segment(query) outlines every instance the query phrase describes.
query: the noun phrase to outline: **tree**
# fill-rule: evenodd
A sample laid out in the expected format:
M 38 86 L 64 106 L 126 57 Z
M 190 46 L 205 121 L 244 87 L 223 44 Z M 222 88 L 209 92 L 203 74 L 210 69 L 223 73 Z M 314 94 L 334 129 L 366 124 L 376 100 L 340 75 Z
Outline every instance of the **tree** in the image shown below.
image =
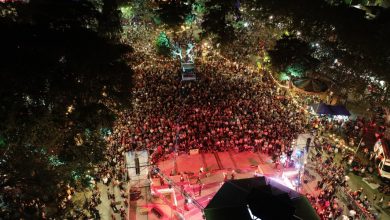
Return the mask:
M 220 0 L 208 0 L 205 4 L 206 11 L 201 25 L 203 30 L 203 35 L 206 36 L 214 34 L 217 42 L 229 42 L 235 38 L 234 34 L 234 30 L 231 24 L 228 23 L 227 18 L 228 13 L 234 11 L 234 5 L 235 1 L 231 0 L 224 1 Z
M 157 0 L 157 7 L 158 7 L 156 11 L 161 20 L 165 23 L 171 26 L 176 26 L 181 24 L 185 21 L 185 17 L 189 14 L 190 14 L 192 8 L 193 0 L 184 0 L 186 1 L 178 0 L 169 0 L 165 1 L 161 0 Z
M 164 55 L 168 55 L 170 54 L 171 44 L 170 46 L 170 41 L 168 37 L 165 32 L 161 32 L 157 38 L 156 41 L 156 45 L 158 53 Z
M 283 70 L 290 66 L 290 72 L 293 70 L 300 69 L 300 72 L 304 72 L 306 70 L 315 68 L 319 61 L 312 57 L 313 49 L 308 43 L 296 38 L 289 36 L 285 35 L 277 41 L 275 47 L 267 52 L 270 54 L 272 64 L 275 68 L 279 70 Z
M 388 48 L 390 34 L 389 9 L 384 9 L 378 10 L 377 16 L 372 20 L 366 19 L 365 11 L 354 8 L 344 4 L 340 4 L 337 6 L 329 5 L 326 1 L 318 0 L 300 0 L 296 1 L 280 0 L 273 0 L 269 1 L 263 0 L 246 1 L 247 8 L 253 8 L 257 9 L 250 12 L 255 16 L 267 19 L 269 25 L 276 25 L 280 23 L 284 24 L 287 29 L 295 31 L 298 30 L 301 32 L 301 38 L 309 42 L 318 42 L 331 45 L 335 53 L 333 59 L 340 58 L 335 55 L 345 51 L 356 60 L 356 64 L 350 66 L 352 70 L 366 74 L 369 73 L 380 78 L 387 78 L 390 66 L 390 60 L 386 57 L 390 57 L 390 52 Z M 310 10 L 313 13 L 305 13 Z M 268 19 L 272 16 L 273 19 Z
M 56 29 L 64 29 L 80 27 L 91 29 L 97 28 L 97 23 L 99 12 L 91 2 L 86 0 L 74 1 L 60 0 L 56 1 L 44 0 L 30 0 L 29 4 L 21 4 L 17 6 L 17 10 L 19 15 L 18 18 L 19 19 L 26 23 L 31 22 L 37 24 L 46 26 L 50 26 Z
M 6 177 L 0 181 L 2 194 L 6 195 L 10 208 L 11 218 L 39 218 L 36 211 L 21 209 L 21 202 L 38 198 L 48 206 L 54 206 L 59 200 L 58 195 L 64 192 L 63 186 L 69 183 L 74 186 L 78 185 L 95 164 L 102 160 L 106 146 L 102 129 L 110 129 L 115 118 L 115 112 L 130 105 L 132 72 L 123 57 L 132 51 L 130 47 L 100 36 L 96 29 L 88 27 L 89 22 L 82 19 L 85 14 L 78 14 L 76 9 L 70 17 L 66 12 L 54 17 L 51 12 L 41 11 L 38 5 L 45 5 L 41 10 L 57 7 L 57 0 L 51 6 L 50 2 L 37 0 L 25 5 L 17 4 L 11 6 L 21 13 L 16 17 L 2 17 L 0 21 L 1 29 L 8 34 L 3 36 L 0 42 L 2 50 L 7 56 L 1 60 L 0 71 L 0 126 L 0 136 L 5 144 L 0 150 L 1 159 L 0 166 L 0 175 Z M 81 7 L 81 5 L 64 4 L 61 12 L 72 11 L 74 6 Z M 90 20 L 97 21 L 101 14 L 95 14 Z M 86 11 L 96 13 L 95 7 Z M 75 179 L 75 173 L 82 178 Z M 51 217 L 56 213 L 48 213 Z
M 118 5 L 116 0 L 103 0 L 102 14 L 100 15 L 99 20 L 99 32 L 104 36 L 117 42 L 120 37 L 120 34 L 122 30 L 121 23 L 121 12 L 118 8 Z

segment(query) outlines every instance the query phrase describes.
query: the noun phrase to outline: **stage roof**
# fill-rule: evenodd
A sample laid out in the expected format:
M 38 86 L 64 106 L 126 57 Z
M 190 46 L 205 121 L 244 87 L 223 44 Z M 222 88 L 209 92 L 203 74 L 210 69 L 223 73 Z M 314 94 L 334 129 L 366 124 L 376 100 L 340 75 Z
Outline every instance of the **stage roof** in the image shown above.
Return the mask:
M 253 219 L 251 216 L 252 214 L 262 220 L 287 219 L 311 219 L 315 220 L 319 218 L 315 211 L 305 197 L 294 191 L 286 187 L 267 181 L 265 177 L 257 177 L 253 178 L 227 181 L 216 194 L 205 209 L 205 215 L 207 220 L 226 220 L 233 219 L 248 220 Z

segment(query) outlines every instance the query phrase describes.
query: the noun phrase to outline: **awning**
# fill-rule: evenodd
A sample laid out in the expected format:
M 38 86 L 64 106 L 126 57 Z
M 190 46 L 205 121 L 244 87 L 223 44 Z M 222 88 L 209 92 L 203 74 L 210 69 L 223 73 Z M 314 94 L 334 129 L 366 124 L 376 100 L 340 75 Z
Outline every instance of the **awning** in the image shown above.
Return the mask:
M 349 111 L 347 110 L 345 106 L 341 105 L 328 105 L 324 103 L 321 103 L 317 104 L 311 105 L 317 114 L 323 115 L 327 115 L 338 116 L 336 115 L 343 116 L 349 116 L 351 115 Z

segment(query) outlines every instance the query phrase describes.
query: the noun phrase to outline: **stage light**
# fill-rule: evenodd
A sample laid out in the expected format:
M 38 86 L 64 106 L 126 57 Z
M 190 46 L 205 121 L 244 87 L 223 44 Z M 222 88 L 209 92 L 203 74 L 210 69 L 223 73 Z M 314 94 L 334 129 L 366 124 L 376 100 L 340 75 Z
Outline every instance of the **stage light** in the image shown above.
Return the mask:
M 302 151 L 301 150 L 297 150 L 296 153 L 296 157 L 299 158 L 302 156 Z
M 67 115 L 73 112 L 74 109 L 75 111 L 75 109 L 73 105 L 71 105 L 67 107 L 66 115 Z

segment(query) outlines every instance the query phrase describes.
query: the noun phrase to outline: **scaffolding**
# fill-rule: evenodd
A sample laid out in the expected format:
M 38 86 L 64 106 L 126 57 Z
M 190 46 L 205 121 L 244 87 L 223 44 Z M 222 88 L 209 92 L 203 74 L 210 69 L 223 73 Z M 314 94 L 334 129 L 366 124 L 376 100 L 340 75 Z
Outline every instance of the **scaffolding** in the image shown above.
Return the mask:
M 177 185 L 174 181 L 161 172 L 159 168 L 157 167 L 153 167 L 151 171 L 151 173 L 157 175 L 162 178 L 168 183 L 169 187 L 174 189 L 181 193 L 184 198 L 188 201 L 191 201 L 192 204 L 202 212 L 203 219 L 205 219 L 204 211 L 204 207 L 193 197 L 188 193 L 181 187 Z

